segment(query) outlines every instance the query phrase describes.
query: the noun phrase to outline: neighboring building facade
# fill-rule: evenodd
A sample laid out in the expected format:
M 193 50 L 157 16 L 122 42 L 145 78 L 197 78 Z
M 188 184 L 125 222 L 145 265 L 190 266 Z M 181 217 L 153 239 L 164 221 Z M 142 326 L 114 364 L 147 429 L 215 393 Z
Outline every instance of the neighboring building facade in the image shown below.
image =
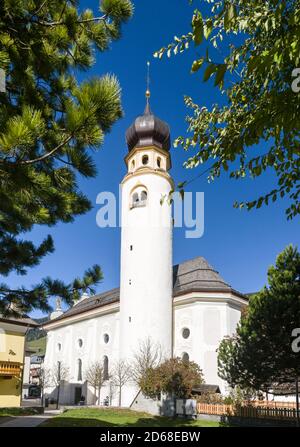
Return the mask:
M 172 267 L 172 224 L 171 207 L 165 198 L 174 189 L 173 181 L 168 172 L 171 166 L 170 153 L 170 134 L 168 125 L 152 114 L 147 100 L 145 113 L 138 117 L 128 130 L 126 136 L 129 152 L 126 158 L 127 173 L 122 182 L 122 224 L 121 247 L 121 271 L 120 288 L 92 297 L 85 296 L 64 314 L 58 306 L 50 321 L 43 326 L 48 333 L 45 361 L 45 368 L 51 369 L 63 364 L 69 369 L 69 377 L 60 388 L 60 402 L 64 404 L 77 403 L 82 394 L 88 404 L 95 403 L 94 391 L 86 384 L 84 372 L 91 363 L 101 360 L 107 373 L 120 358 L 131 363 L 143 340 L 149 339 L 155 344 L 159 344 L 165 357 L 177 356 L 197 362 L 203 370 L 206 383 L 219 385 L 222 392 L 226 392 L 226 384 L 217 377 L 217 348 L 223 337 L 234 333 L 243 308 L 247 303 L 247 298 L 229 286 L 204 258 L 200 257 Z M 127 384 L 122 391 L 122 406 L 130 406 L 138 391 L 133 384 Z M 118 403 L 118 395 L 108 379 L 102 392 L 102 400 L 108 396 L 112 405 Z M 49 387 L 48 394 L 55 399 L 56 387 Z
M 28 329 L 37 326 L 30 318 L 22 318 L 18 319 L 12 318 L 2 318 L 0 315 L 0 407 L 17 407 L 21 405 L 22 385 L 22 379 L 23 375 L 25 352 L 24 354 L 25 338 Z

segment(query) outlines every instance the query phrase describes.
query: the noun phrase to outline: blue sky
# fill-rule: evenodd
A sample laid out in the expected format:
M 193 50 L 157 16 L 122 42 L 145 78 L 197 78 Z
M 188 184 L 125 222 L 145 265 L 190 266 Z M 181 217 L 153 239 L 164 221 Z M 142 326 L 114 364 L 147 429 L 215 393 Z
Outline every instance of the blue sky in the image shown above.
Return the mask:
M 27 277 L 10 276 L 9 283 L 15 286 L 23 284 L 28 287 L 48 275 L 68 281 L 82 274 L 85 269 L 96 263 L 100 264 L 104 273 L 104 281 L 98 288 L 98 292 L 119 286 L 120 229 L 99 229 L 96 224 L 96 213 L 98 209 L 95 202 L 98 193 L 105 190 L 118 194 L 119 184 L 126 172 L 124 160 L 126 153 L 125 132 L 136 116 L 143 112 L 147 60 L 151 60 L 152 66 L 151 70 L 152 110 L 161 118 L 169 123 L 173 139 L 186 132 L 185 116 L 187 112 L 182 99 L 185 94 L 190 95 L 199 105 L 209 107 L 214 103 L 223 100 L 218 90 L 210 83 L 202 83 L 202 72 L 196 75 L 190 75 L 191 62 L 197 57 L 194 49 L 169 60 L 158 61 L 152 58 L 153 52 L 171 41 L 173 36 L 188 32 L 193 8 L 189 6 L 188 0 L 139 0 L 135 2 L 135 17 L 124 27 L 122 40 L 113 44 L 109 52 L 97 55 L 97 64 L 87 73 L 81 74 L 80 78 L 111 73 L 115 73 L 121 83 L 124 116 L 106 137 L 104 145 L 95 155 L 98 171 L 97 179 L 79 181 L 81 188 L 95 205 L 94 209 L 84 216 L 77 218 L 73 224 L 59 225 L 53 228 L 35 228 L 30 237 L 38 244 L 48 233 L 54 237 L 56 252 L 45 258 L 40 265 L 28 271 Z M 274 262 L 277 254 L 289 243 L 300 245 L 299 218 L 287 222 L 284 212 L 287 203 L 282 202 L 251 212 L 234 210 L 233 201 L 254 198 L 260 193 L 273 187 L 274 177 L 270 174 L 258 180 L 232 181 L 225 176 L 208 185 L 205 176 L 189 185 L 189 191 L 203 191 L 205 195 L 205 233 L 201 239 L 185 239 L 183 229 L 174 230 L 174 264 L 198 256 L 204 256 L 234 288 L 244 293 L 259 290 L 266 282 L 267 267 Z M 186 171 L 182 165 L 186 155 L 181 148 L 171 150 L 173 167 L 171 173 L 176 182 L 194 178 L 200 170 Z M 81 4 L 96 11 L 98 2 L 94 0 L 86 0 Z M 262 145 L 257 149 L 262 153 L 266 151 Z M 40 316 L 40 312 L 35 312 L 33 316 Z

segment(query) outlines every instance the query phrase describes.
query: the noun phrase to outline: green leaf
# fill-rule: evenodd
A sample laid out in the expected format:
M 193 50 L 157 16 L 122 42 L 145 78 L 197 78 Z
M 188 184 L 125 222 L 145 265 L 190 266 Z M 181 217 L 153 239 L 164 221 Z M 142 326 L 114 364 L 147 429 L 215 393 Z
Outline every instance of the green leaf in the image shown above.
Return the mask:
M 216 86 L 223 82 L 224 76 L 226 72 L 227 68 L 227 66 L 226 64 L 222 64 L 218 66 L 216 74 L 215 81 L 214 85 Z
M 201 67 L 204 61 L 204 60 L 202 57 L 201 59 L 194 61 L 192 65 L 191 72 L 194 73 L 198 71 Z
M 203 31 L 205 39 L 209 39 L 208 38 L 210 35 L 213 29 L 213 24 L 211 19 L 207 19 L 209 20 L 206 20 L 205 25 L 204 23 Z
M 212 74 L 216 71 L 217 67 L 215 64 L 212 64 L 208 65 L 208 66 L 205 71 L 203 80 L 206 81 L 210 78 Z
M 194 42 L 196 46 L 200 45 L 203 39 L 203 21 L 201 13 L 198 10 L 193 17 L 192 24 L 194 36 Z
M 236 14 L 236 10 L 234 5 L 232 4 L 230 4 L 228 8 L 226 10 L 224 16 L 224 29 L 226 30 L 230 29 L 232 20 L 235 18 Z

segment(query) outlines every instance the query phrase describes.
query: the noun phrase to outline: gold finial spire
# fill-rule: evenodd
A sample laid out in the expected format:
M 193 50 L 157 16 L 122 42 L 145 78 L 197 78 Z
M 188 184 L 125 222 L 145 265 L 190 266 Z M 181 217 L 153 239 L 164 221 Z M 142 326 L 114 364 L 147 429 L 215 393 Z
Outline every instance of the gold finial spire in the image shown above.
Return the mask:
M 150 63 L 148 60 L 147 65 L 147 88 L 146 92 L 147 104 L 149 101 L 149 99 L 151 95 L 150 88 Z

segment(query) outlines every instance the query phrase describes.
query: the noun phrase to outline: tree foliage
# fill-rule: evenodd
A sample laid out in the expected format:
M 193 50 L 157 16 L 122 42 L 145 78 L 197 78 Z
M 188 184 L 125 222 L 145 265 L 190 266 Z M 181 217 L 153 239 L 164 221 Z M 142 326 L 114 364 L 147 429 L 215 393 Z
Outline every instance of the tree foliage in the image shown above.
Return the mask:
M 192 393 L 192 389 L 204 382 L 202 372 L 198 364 L 194 362 L 186 361 L 179 358 L 171 358 L 173 359 L 166 360 L 158 366 L 149 368 L 141 379 L 139 385 L 144 395 L 154 399 L 159 398 L 162 393 L 180 398 L 185 398 L 190 397 Z
M 153 369 L 157 367 L 161 363 L 162 359 L 162 349 L 160 345 L 154 342 L 151 337 L 147 337 L 140 341 L 138 349 L 133 356 L 133 360 L 131 368 L 131 376 L 134 383 L 139 387 L 142 380 L 143 380 L 149 369 Z
M 112 42 L 120 37 L 122 24 L 132 16 L 133 8 L 130 0 L 103 0 L 100 4 L 100 14 L 96 17 L 90 9 L 81 10 L 77 0 L 3 0 L 0 4 L 0 67 L 6 71 L 6 91 L 0 95 L 0 276 L 6 276 L 13 272 L 24 276 L 28 269 L 39 264 L 44 256 L 54 251 L 53 239 L 49 236 L 38 246 L 23 236 L 36 225 L 52 226 L 59 222 L 70 223 L 76 216 L 86 213 L 91 207 L 90 200 L 78 189 L 78 175 L 88 178 L 96 176 L 96 168 L 90 152 L 102 146 L 105 135 L 122 115 L 119 83 L 113 74 L 85 80 L 80 84 L 74 75 L 80 71 L 85 71 L 95 63 L 96 51 L 106 51 Z M 67 284 L 47 278 L 29 290 L 22 288 L 15 290 L 5 284 L 0 284 L 0 313 L 8 313 L 14 309 L 20 312 L 30 312 L 34 307 L 49 311 L 48 296 L 60 295 L 68 304 L 84 290 L 93 291 L 92 286 L 101 280 L 102 274 L 99 266 L 88 269 L 83 278 Z
M 300 370 L 299 353 L 293 351 L 292 346 L 293 339 L 292 334 L 295 328 L 299 327 L 300 315 L 300 254 L 296 248 L 289 246 L 277 257 L 276 266 L 271 266 L 268 271 L 268 287 L 264 287 L 262 291 L 250 298 L 249 305 L 242 317 L 235 337 L 227 338 L 222 341 L 219 348 L 218 357 L 219 376 L 233 386 L 239 385 L 243 388 L 249 387 L 258 390 L 268 390 L 275 384 L 281 384 L 295 382 L 296 378 L 300 376 Z
M 196 47 L 197 57 L 191 68 L 192 73 L 197 73 L 200 69 L 204 70 L 204 82 L 214 77 L 214 84 L 220 88 L 225 100 L 225 105 L 214 104 L 210 110 L 193 101 L 191 97 L 185 97 L 185 104 L 191 110 L 187 119 L 189 137 L 177 137 L 175 145 L 180 145 L 190 154 L 185 164 L 186 168 L 196 168 L 205 163 L 209 165 L 209 181 L 212 181 L 223 173 L 228 173 L 232 179 L 240 179 L 248 177 L 255 179 L 271 171 L 274 175 L 274 188 L 270 191 L 263 191 L 260 197 L 241 203 L 235 203 L 236 207 L 251 209 L 261 207 L 284 197 L 290 201 L 286 213 L 289 220 L 300 213 L 300 148 L 300 112 L 299 93 L 292 91 L 293 72 L 300 62 L 300 0 L 254 0 L 250 2 L 245 0 L 204 0 L 210 7 L 210 13 L 204 18 L 199 9 L 195 9 L 191 24 L 191 31 L 180 37 L 175 36 L 174 42 L 155 53 L 156 57 L 170 56 L 184 51 L 191 47 Z M 201 2 L 189 1 L 194 4 Z

